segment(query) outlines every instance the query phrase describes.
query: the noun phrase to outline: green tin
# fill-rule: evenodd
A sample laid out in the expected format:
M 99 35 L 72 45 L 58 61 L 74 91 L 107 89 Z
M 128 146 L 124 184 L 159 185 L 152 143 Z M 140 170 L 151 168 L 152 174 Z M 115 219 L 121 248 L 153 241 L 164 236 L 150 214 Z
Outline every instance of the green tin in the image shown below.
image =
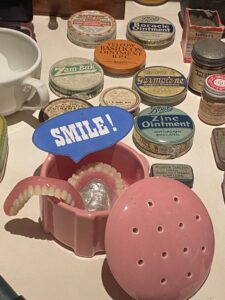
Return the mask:
M 3 178 L 8 154 L 8 138 L 7 129 L 7 125 L 6 121 L 4 117 L 0 115 L 0 182 Z
M 159 158 L 171 159 L 185 154 L 192 146 L 195 128 L 193 120 L 184 112 L 176 108 L 168 106 L 152 106 L 141 111 L 135 119 L 134 121 L 133 140 L 138 149 L 148 155 Z
M 49 86 L 53 93 L 60 97 L 66 96 L 75 97 L 80 99 L 87 100 L 95 97 L 102 91 L 104 83 L 104 73 L 100 65 L 93 61 L 88 59 L 76 57 L 69 57 L 61 60 L 57 62 L 50 68 L 49 77 Z

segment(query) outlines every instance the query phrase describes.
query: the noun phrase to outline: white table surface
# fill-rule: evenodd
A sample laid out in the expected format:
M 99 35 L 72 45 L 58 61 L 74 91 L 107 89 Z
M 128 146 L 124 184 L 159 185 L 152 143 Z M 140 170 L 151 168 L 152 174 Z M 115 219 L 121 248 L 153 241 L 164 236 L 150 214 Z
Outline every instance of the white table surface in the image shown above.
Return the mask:
M 23 294 L 27 300 L 106 300 L 110 299 L 119 300 L 127 300 L 131 298 L 125 294 L 114 280 L 106 264 L 105 255 L 99 255 L 92 258 L 79 258 L 71 250 L 64 247 L 43 232 L 39 222 L 39 208 L 38 197 L 33 197 L 16 217 L 9 217 L 5 215 L 2 208 L 0 214 L 0 273 L 12 286 L 19 294 Z M 213 127 L 202 123 L 198 118 L 199 97 L 188 91 L 187 97 L 178 107 L 190 115 L 195 122 L 196 130 L 192 149 L 186 154 L 173 160 L 161 160 L 148 157 L 150 165 L 154 163 L 179 163 L 190 164 L 194 171 L 194 183 L 193 190 L 203 201 L 212 219 L 215 233 L 215 253 L 211 271 L 207 280 L 200 290 L 193 296 L 193 300 L 225 300 L 225 208 L 221 188 L 223 173 L 216 166 L 211 146 L 210 139 Z M 6 197 L 17 182 L 35 173 L 47 155 L 32 144 L 32 135 L 38 124 L 38 110 L 34 113 L 28 112 L 21 112 L 7 118 L 9 141 L 9 154 L 4 180 L 0 183 L 1 197 L 1 208 Z M 176 35 L 174 44 L 167 49 L 155 51 L 147 51 L 147 61 L 146 66 L 161 65 L 175 68 L 187 76 L 189 72 L 189 64 L 184 64 L 180 45 L 182 30 L 178 18 L 180 6 L 178 1 L 166 3 L 160 6 L 147 7 L 132 1 L 126 1 L 126 9 L 125 20 L 117 20 L 117 38 L 125 39 L 126 25 L 129 19 L 138 15 L 153 14 L 167 18 L 176 25 Z M 58 18 L 58 27 L 55 31 L 48 28 L 49 17 L 45 16 L 34 16 L 34 25 L 38 43 L 42 50 L 43 58 L 41 79 L 48 85 L 48 73 L 52 64 L 61 59 L 73 56 L 83 57 L 92 59 L 94 50 L 82 48 L 74 45 L 66 37 L 67 24 L 65 20 Z M 105 76 L 104 88 L 120 85 L 131 87 L 132 78 L 112 78 Z M 130 133 L 123 141 L 134 147 Z M 98 106 L 99 95 L 90 101 Z M 57 98 L 51 91 L 50 100 Z M 141 110 L 146 106 L 141 104 Z

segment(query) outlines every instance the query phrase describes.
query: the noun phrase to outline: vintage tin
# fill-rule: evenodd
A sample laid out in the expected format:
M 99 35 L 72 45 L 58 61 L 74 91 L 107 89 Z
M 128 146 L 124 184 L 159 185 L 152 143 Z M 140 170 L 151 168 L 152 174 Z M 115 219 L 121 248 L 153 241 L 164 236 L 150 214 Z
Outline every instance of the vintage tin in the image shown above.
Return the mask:
M 172 106 L 176 105 L 180 103 L 185 99 L 187 92 L 187 80 L 183 74 L 176 70 L 168 67 L 160 66 L 154 66 L 145 68 L 136 73 L 133 80 L 133 88 L 140 94 L 141 98 L 146 104 L 151 105 L 167 105 Z
M 206 78 L 203 91 L 201 97 L 198 114 L 199 118 L 204 122 L 211 125 L 220 125 L 225 123 L 225 74 L 212 74 Z
M 0 115 L 0 182 L 3 178 L 4 174 L 7 160 L 8 152 L 8 138 L 7 123 L 4 117 Z
M 218 168 L 224 171 L 225 171 L 225 128 L 215 128 L 212 130 L 211 141 L 212 147 L 215 159 L 216 164 Z
M 131 41 L 123 40 L 119 39 L 117 40 L 112 40 L 104 42 L 98 45 L 94 51 L 94 55 L 95 61 L 101 65 L 105 73 L 105 74 L 113 76 L 130 76 L 137 72 L 137 71 L 145 66 L 146 58 L 146 53 L 143 47 L 138 44 Z
M 186 164 L 168 164 L 156 163 L 151 166 L 150 176 L 155 177 L 161 176 L 170 178 L 175 179 L 183 183 L 189 187 L 191 188 L 193 187 L 194 177 L 193 170 L 191 166 Z
M 219 73 L 225 73 L 225 43 L 217 39 L 207 38 L 208 39 L 203 39 L 196 42 L 193 46 L 192 53 L 191 52 L 192 58 L 192 62 L 190 68 L 189 77 L 189 81 L 188 85 L 191 90 L 200 95 L 203 90 L 205 80 L 209 75 Z
M 69 19 L 67 23 L 67 35 L 70 41 L 78 46 L 90 48 L 94 48 L 100 43 L 107 40 L 116 38 L 116 22 L 114 18 L 110 15 L 104 12 L 95 10 L 85 10 L 76 13 L 72 15 Z
M 74 97 L 85 100 L 91 99 L 100 93 L 103 87 L 104 83 L 104 73 L 101 67 L 95 62 L 91 60 L 85 58 L 73 57 L 69 57 L 61 60 L 55 63 L 51 68 L 49 74 L 49 86 L 53 93 L 60 97 L 67 96 Z
M 179 109 L 167 106 L 152 106 L 141 111 L 135 119 L 134 121 L 133 140 L 138 149 L 146 154 L 157 158 L 168 159 L 172 159 L 182 155 L 189 151 L 192 145 L 195 128 L 193 120 L 185 113 Z
M 84 108 L 92 107 L 93 105 L 90 103 L 84 100 L 79 99 L 70 97 L 64 97 L 53 100 L 50 103 L 40 110 L 39 117 L 39 122 L 43 122 L 54 117 L 62 114 L 66 112 L 79 109 Z
M 141 99 L 138 93 L 132 89 L 125 87 L 118 86 L 118 87 L 109 88 L 103 91 L 100 96 L 100 105 L 105 106 L 116 106 L 124 109 L 132 113 L 135 113 L 138 109 L 139 111 L 139 106 L 141 102 Z
M 138 16 L 130 20 L 127 25 L 127 31 L 126 35 L 128 40 L 131 40 L 141 45 L 146 49 L 161 49 L 165 48 L 169 46 L 174 42 L 175 34 L 175 26 L 168 20 L 164 18 L 158 16 L 150 15 L 141 15 L 143 16 Z
M 138 3 L 146 5 L 160 5 L 168 1 L 166 0 L 136 0 Z

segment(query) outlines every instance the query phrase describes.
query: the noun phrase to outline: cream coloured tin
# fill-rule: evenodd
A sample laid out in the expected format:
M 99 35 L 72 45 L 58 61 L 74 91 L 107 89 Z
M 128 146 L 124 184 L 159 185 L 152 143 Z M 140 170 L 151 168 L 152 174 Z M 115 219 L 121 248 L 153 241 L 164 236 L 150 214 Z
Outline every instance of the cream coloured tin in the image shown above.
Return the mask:
M 142 45 L 146 49 L 161 49 L 165 48 L 169 46 L 174 42 L 175 34 L 175 26 L 168 20 L 164 18 L 158 16 L 150 15 L 141 15 L 143 16 L 138 16 L 130 20 L 127 25 L 127 31 L 126 35 L 128 40 L 131 40 Z
M 141 99 L 138 93 L 134 90 L 126 87 L 118 86 L 117 87 L 109 88 L 103 91 L 100 96 L 100 105 L 104 106 L 108 105 L 109 106 L 116 106 L 124 109 L 132 113 L 136 111 L 138 109 L 141 102 Z
M 133 139 L 134 143 L 139 150 L 150 156 L 158 158 L 172 159 L 183 155 L 190 150 L 193 142 L 195 127 L 193 120 L 184 112 L 176 108 L 165 106 L 152 106 L 140 112 L 134 121 Z
M 49 77 L 49 86 L 53 93 L 60 97 L 67 96 L 75 97 L 81 99 L 86 100 L 90 99 L 94 97 L 100 93 L 103 87 L 104 83 L 104 73 L 100 65 L 93 61 L 85 58 L 74 57 L 70 57 L 61 60 L 57 62 L 50 68 Z
M 116 39 L 116 22 L 114 18 L 110 15 L 104 12 L 95 10 L 85 10 L 76 13 L 72 15 L 69 19 L 67 23 L 67 35 L 70 41 L 75 44 L 82 47 L 94 48 L 100 43 L 109 39 Z

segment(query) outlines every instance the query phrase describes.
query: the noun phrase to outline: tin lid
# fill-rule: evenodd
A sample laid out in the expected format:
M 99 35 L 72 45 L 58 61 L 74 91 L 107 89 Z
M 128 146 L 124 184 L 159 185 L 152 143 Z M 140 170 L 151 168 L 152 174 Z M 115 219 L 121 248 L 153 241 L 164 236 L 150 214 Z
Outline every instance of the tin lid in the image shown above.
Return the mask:
M 191 53 L 193 60 L 200 64 L 210 67 L 218 67 L 225 66 L 225 43 L 220 40 L 213 38 L 206 38 L 208 39 L 203 39 L 196 42 L 193 46 L 192 53 Z
M 102 90 L 104 82 L 104 73 L 101 67 L 95 62 L 91 60 L 85 58 L 73 57 L 69 57 L 61 60 L 57 62 L 50 68 L 49 77 L 49 85 L 51 89 L 56 95 L 61 96 L 70 96 L 75 97 L 86 100 L 92 98 L 98 94 Z
M 120 39 L 107 41 L 102 43 L 97 46 L 94 52 L 95 61 L 100 64 L 106 73 L 111 75 L 124 76 L 129 76 L 134 74 L 140 69 L 144 67 L 146 59 L 146 53 L 143 47 L 138 44 L 131 41 L 124 40 Z
M 95 10 L 85 10 L 76 13 L 72 15 L 69 19 L 67 23 L 67 35 L 70 41 L 77 45 L 83 47 L 94 48 L 100 43 L 106 40 L 111 39 L 116 39 L 116 22 L 114 18 L 110 15 L 104 12 Z
M 187 92 L 187 80 L 183 74 L 176 70 L 168 67 L 160 66 L 154 66 L 145 68 L 137 72 L 133 80 L 133 87 L 140 95 L 143 101 L 151 105 L 177 105 L 185 99 Z
M 217 100 L 225 103 L 225 74 L 214 74 L 210 75 L 206 78 L 204 86 L 204 92 L 212 96 L 216 97 Z
M 134 121 L 134 127 L 137 133 L 143 138 L 147 141 L 152 142 L 157 144 L 174 145 L 180 144 L 185 142 L 192 138 L 194 134 L 195 128 L 193 120 L 184 112 L 176 108 L 167 106 L 152 106 L 154 107 L 149 107 L 140 112 Z
M 76 110 L 78 109 L 91 107 L 94 106 L 90 103 L 84 100 L 79 99 L 70 97 L 64 97 L 53 100 L 50 103 L 40 110 L 39 117 L 39 122 L 43 122 L 54 117 L 62 114 L 66 112 Z
M 109 88 L 103 91 L 100 96 L 100 105 L 105 106 L 116 106 L 124 109 L 130 112 L 134 112 L 139 106 L 141 102 L 141 99 L 138 93 L 132 89 L 125 87 L 119 87 L 121 86 L 117 87 Z
M 127 27 L 127 38 L 142 45 L 145 49 L 160 49 L 165 48 L 172 44 L 174 40 L 175 36 L 175 26 L 168 20 L 164 18 L 158 16 L 150 15 L 142 15 L 144 16 L 139 16 L 132 19 L 128 22 Z

